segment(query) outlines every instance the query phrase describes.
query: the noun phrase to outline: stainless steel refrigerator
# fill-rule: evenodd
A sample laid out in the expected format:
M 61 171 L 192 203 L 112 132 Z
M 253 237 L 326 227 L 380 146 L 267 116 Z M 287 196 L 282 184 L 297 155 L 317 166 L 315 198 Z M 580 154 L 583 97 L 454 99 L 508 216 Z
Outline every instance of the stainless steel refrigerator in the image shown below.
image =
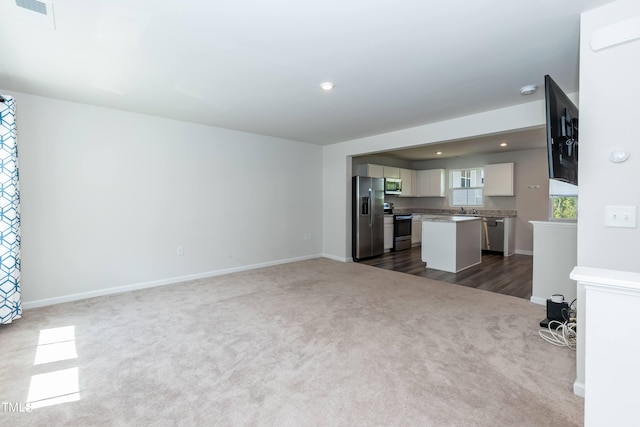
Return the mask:
M 384 250 L 384 179 L 359 176 L 354 176 L 352 182 L 352 254 L 354 261 L 383 254 Z

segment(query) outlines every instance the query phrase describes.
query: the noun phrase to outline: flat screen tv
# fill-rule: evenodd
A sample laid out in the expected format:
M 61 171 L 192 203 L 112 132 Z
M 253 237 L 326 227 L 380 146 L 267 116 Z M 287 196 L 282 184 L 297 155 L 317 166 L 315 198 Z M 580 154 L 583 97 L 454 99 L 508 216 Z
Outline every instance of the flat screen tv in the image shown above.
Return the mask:
M 578 186 L 578 109 L 550 76 L 546 74 L 545 79 L 546 122 L 549 178 L 569 183 Z

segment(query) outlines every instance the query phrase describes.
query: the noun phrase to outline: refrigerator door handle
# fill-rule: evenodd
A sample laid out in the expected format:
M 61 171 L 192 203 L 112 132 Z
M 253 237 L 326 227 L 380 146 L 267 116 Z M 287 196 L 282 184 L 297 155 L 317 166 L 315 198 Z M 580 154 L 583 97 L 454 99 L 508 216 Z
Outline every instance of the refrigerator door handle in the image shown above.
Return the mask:
M 369 196 L 368 200 L 369 204 L 369 224 L 370 228 L 373 227 L 373 223 L 372 196 L 373 196 L 371 187 L 370 189 L 369 187 Z

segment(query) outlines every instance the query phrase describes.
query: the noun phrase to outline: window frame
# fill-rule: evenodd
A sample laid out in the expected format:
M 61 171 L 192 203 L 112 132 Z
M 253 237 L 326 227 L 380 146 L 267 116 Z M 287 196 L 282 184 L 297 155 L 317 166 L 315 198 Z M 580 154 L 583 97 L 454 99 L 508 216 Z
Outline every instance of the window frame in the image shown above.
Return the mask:
M 478 166 L 476 167 L 458 168 L 449 170 L 449 180 L 448 184 L 449 206 L 451 207 L 463 207 L 467 206 L 474 207 L 484 207 L 484 166 Z M 467 177 L 463 176 L 462 179 L 469 179 L 469 186 L 465 187 L 464 185 L 454 186 L 455 181 L 453 176 L 457 172 L 461 172 L 461 175 L 468 175 Z M 454 197 L 455 193 L 461 191 L 466 193 L 466 203 L 455 203 L 456 197 Z M 475 178 L 476 183 L 473 183 L 473 177 L 471 176 L 474 171 L 480 176 Z M 472 188 L 471 184 L 476 184 Z M 476 200 L 470 200 L 470 197 Z
M 578 214 L 578 186 L 553 179 L 549 179 L 549 218 L 552 220 L 577 220 Z M 556 200 L 572 199 L 574 201 L 575 211 L 575 216 L 556 216 Z
M 566 195 L 550 195 L 549 198 L 550 199 L 549 204 L 550 210 L 549 214 L 549 218 L 553 220 L 577 220 L 578 214 L 578 196 Z M 575 216 L 564 216 L 556 215 L 556 200 L 561 200 L 559 199 L 564 199 L 559 203 L 563 203 L 565 199 L 571 199 L 575 200 Z

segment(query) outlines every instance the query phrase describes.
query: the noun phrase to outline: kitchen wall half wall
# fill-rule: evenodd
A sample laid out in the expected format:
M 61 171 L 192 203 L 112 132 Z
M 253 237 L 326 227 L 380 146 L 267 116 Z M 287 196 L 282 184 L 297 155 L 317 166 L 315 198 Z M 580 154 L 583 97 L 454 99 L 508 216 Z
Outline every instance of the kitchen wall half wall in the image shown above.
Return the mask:
M 506 196 L 484 197 L 485 206 L 478 210 L 517 210 L 516 227 L 516 253 L 533 254 L 533 230 L 529 220 L 544 221 L 549 220 L 549 184 L 547 164 L 547 149 L 536 149 L 461 157 L 448 158 L 418 162 L 410 162 L 389 158 L 385 158 L 383 154 L 378 155 L 355 157 L 353 170 L 357 171 L 357 164 L 370 163 L 418 170 L 433 169 L 453 169 L 475 167 L 491 164 L 514 162 L 514 179 L 515 197 Z M 423 208 L 432 209 L 449 208 L 449 197 L 403 197 L 387 195 L 385 200 L 393 202 L 396 208 Z

